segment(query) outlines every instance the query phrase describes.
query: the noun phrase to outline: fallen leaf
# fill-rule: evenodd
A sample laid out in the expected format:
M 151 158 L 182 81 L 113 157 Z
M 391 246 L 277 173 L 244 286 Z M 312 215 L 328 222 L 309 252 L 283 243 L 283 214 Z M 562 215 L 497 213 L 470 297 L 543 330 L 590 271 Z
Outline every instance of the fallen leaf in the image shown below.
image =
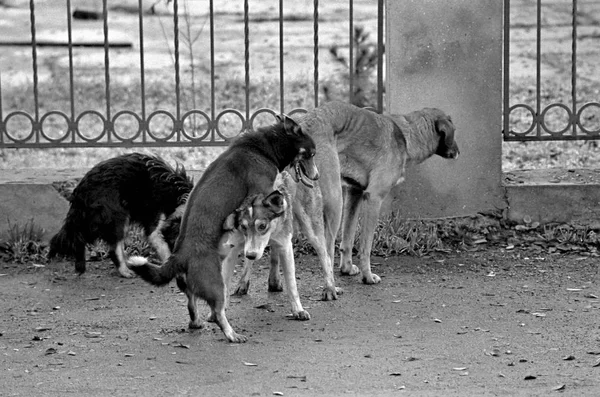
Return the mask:
M 433 321 L 437 323 L 442 323 L 442 320 L 435 318 Z
M 176 347 L 188 349 L 191 347 L 188 345 L 183 344 L 179 342 L 175 342 L 170 346 Z
M 54 348 L 49 348 L 45 351 L 45 355 L 47 355 L 56 354 L 57 352 L 58 351 Z
M 524 378 L 524 380 L 532 380 L 537 379 L 537 377 L 533 375 L 526 375 Z
M 451 368 L 455 371 L 463 371 L 467 369 L 469 367 L 454 367 L 456 368 Z
M 600 358 L 596 360 L 596 362 L 591 366 L 594 367 L 600 367 Z
M 284 395 L 283 393 L 278 391 L 274 391 L 273 394 L 274 395 L 278 396 L 282 396 Z
M 301 381 L 302 382 L 306 382 L 307 380 L 307 376 L 305 375 L 301 376 L 289 375 L 285 378 L 292 379 L 297 379 Z
M 551 389 L 554 391 L 561 391 L 566 389 L 566 385 L 565 384 L 561 384 L 561 385 L 556 386 Z
M 562 358 L 562 359 L 566 361 L 570 361 L 575 359 L 575 356 L 571 355 L 569 355 Z
M 52 328 L 47 326 L 40 326 L 35 328 L 35 330 L 38 332 L 40 332 L 52 330 Z
M 594 294 L 590 293 L 588 293 L 584 295 L 584 297 L 592 299 L 598 299 L 598 296 Z
M 566 290 L 570 292 L 578 292 L 583 290 L 580 288 L 567 288 Z
M 70 351 L 66 354 L 73 356 L 77 355 L 76 354 L 74 351 Z
M 91 331 L 89 331 L 84 334 L 84 336 L 87 338 L 100 338 L 104 337 L 101 332 Z
M 244 362 L 242 363 L 246 366 L 258 366 L 258 364 L 248 362 Z
M 539 317 L 546 317 L 546 314 L 544 313 L 535 312 L 530 314 L 534 315 L 532 316 Z

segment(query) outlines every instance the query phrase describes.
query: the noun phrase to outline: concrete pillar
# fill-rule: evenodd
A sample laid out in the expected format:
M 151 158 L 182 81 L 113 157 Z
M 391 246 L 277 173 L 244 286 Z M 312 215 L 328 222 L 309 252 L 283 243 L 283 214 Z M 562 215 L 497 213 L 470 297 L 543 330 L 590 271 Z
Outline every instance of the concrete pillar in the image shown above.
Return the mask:
M 503 11 L 502 0 L 388 0 L 386 5 L 387 19 L 386 55 L 387 59 L 386 94 L 387 108 L 390 113 L 405 113 L 425 107 L 438 107 L 451 115 L 456 128 L 456 138 L 461 154 L 457 161 L 445 160 L 437 156 L 408 170 L 406 181 L 394 191 L 391 200 L 391 210 L 400 209 L 403 217 L 419 217 L 423 218 L 468 215 L 505 206 L 504 191 L 501 185 L 501 166 L 502 52 L 502 29 Z

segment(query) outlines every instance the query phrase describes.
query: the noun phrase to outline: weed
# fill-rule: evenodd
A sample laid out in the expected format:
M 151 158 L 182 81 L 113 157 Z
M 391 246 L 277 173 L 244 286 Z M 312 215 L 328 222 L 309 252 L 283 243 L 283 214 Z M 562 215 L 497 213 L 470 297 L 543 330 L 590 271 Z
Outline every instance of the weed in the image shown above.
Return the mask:
M 45 262 L 44 255 L 45 246 L 42 242 L 42 238 L 44 234 L 44 230 L 35 224 L 34 220 L 30 219 L 22 228 L 19 224 L 13 224 L 8 220 L 7 241 L 3 243 L 4 249 L 8 255 L 8 259 L 12 262 L 20 263 L 37 262 Z

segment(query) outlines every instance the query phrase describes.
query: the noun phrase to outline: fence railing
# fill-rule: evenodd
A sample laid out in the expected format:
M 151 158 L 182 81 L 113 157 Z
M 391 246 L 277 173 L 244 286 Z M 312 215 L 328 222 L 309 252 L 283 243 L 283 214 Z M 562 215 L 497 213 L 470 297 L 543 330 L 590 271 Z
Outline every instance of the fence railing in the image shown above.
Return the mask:
M 503 108 L 503 136 L 505 141 L 591 140 L 600 138 L 600 75 L 597 71 L 598 58 L 600 54 L 600 36 L 597 32 L 600 15 L 600 2 L 596 0 L 581 1 L 575 0 L 504 0 L 504 49 L 503 72 L 504 77 Z
M 234 2 L 194 1 L 193 11 L 186 0 L 157 0 L 155 5 L 173 7 L 167 15 L 150 15 L 140 0 L 137 7 L 137 40 L 132 41 L 115 39 L 112 16 L 118 23 L 121 9 L 110 7 L 108 0 L 103 0 L 96 22 L 73 21 L 77 11 L 69 0 L 56 9 L 58 1 L 38 3 L 30 0 L 28 10 L 28 32 L 23 31 L 23 37 L 0 39 L 5 52 L 29 47 L 31 51 L 31 74 L 27 74 L 26 83 L 14 83 L 14 74 L 6 71 L 8 60 L 0 64 L 0 148 L 150 146 L 224 146 L 231 137 L 260 125 L 262 117 L 282 112 L 292 114 L 303 111 L 307 106 L 317 106 L 323 94 L 323 80 L 319 73 L 323 58 L 320 25 L 320 12 L 326 5 L 313 0 L 310 15 L 285 12 L 296 3 L 279 0 L 275 16 L 269 20 L 260 1 L 239 0 L 243 7 L 241 21 L 236 20 L 238 12 L 215 12 L 215 6 L 229 5 Z M 286 32 L 287 24 L 310 26 L 312 54 L 312 78 L 294 82 L 293 89 L 302 88 L 304 97 L 289 99 L 290 94 L 286 88 L 290 74 L 286 73 L 291 61 L 287 61 Z M 355 1 L 348 0 L 346 17 L 339 19 L 339 35 L 347 34 L 347 67 L 344 91 L 345 99 L 353 101 L 359 79 L 354 77 L 365 71 L 356 70 L 360 46 L 356 36 Z M 277 60 L 278 80 L 273 86 L 254 76 L 264 71 L 251 68 L 255 33 L 260 23 L 275 25 L 276 35 L 269 47 L 270 57 Z M 376 43 L 371 45 L 376 58 L 376 83 L 373 106 L 381 112 L 383 108 L 384 0 L 357 0 L 361 10 L 374 11 L 377 34 Z M 242 77 L 230 80 L 229 71 L 222 71 L 218 56 L 225 51 L 222 37 L 238 36 L 243 43 L 243 51 L 235 55 L 243 66 Z M 40 37 L 40 18 L 47 16 L 54 19 L 64 18 L 66 37 L 48 39 Z M 158 71 L 148 65 L 156 60 L 156 54 L 149 49 L 148 36 L 156 43 L 161 37 L 168 47 L 171 63 Z M 95 40 L 76 38 L 74 24 L 82 27 L 84 23 L 96 23 L 102 34 Z M 137 65 L 123 68 L 124 52 L 130 53 L 137 48 Z M 56 65 L 56 55 L 46 48 L 67 50 L 61 67 Z M 101 67 L 89 70 L 84 65 L 102 54 Z M 201 34 L 207 45 L 194 53 L 195 41 Z M 226 96 L 230 91 L 237 96 L 223 100 L 228 106 L 218 103 L 217 95 Z M 8 10 L 4 17 L 10 19 L 8 12 L 15 12 L 15 18 L 24 14 Z M 173 79 L 165 82 L 164 69 Z M 232 32 L 232 20 L 240 28 Z M 39 12 L 39 7 L 54 7 L 50 9 Z M 93 13 L 84 17 L 94 19 Z

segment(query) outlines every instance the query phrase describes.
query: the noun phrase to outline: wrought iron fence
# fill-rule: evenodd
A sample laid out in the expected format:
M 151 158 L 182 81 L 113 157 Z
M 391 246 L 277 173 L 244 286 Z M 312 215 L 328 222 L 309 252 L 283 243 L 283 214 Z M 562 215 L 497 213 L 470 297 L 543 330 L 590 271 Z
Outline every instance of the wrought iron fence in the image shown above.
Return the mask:
M 598 58 L 600 54 L 600 34 L 597 30 L 600 19 L 600 2 L 596 0 L 581 1 L 575 0 L 505 0 L 504 4 L 503 115 L 503 136 L 505 141 L 592 140 L 600 138 L 600 75 L 597 70 Z
M 304 111 L 303 107 L 292 107 L 299 102 L 307 106 L 317 106 L 323 91 L 319 73 L 321 65 L 320 10 L 324 6 L 313 0 L 310 15 L 298 16 L 285 12 L 295 3 L 277 0 L 274 19 L 267 20 L 261 11 L 252 12 L 252 7 L 264 2 L 237 1 L 241 6 L 241 34 L 244 49 L 237 57 L 243 60 L 243 78 L 240 84 L 242 102 L 220 109 L 216 99 L 216 92 L 229 89 L 226 85 L 216 86 L 223 78 L 218 61 L 220 42 L 218 36 L 220 30 L 227 30 L 226 35 L 231 34 L 229 23 L 239 13 L 235 10 L 224 23 L 218 19 L 224 14 L 215 11 L 214 0 L 206 0 L 206 13 L 198 12 L 191 18 L 187 0 L 156 0 L 155 5 L 173 7 L 168 14 L 150 15 L 142 0 L 137 1 L 137 42 L 120 41 L 114 38 L 111 29 L 111 16 L 118 21 L 121 10 L 110 7 L 108 0 L 103 0 L 101 12 L 89 15 L 74 8 L 70 0 L 62 4 L 66 26 L 66 40 L 44 39 L 39 37 L 38 9 L 51 2 L 39 3 L 29 0 L 28 39 L 0 40 L 5 49 L 31 48 L 31 78 L 25 86 L 12 84 L 13 75 L 5 70 L 7 61 L 0 65 L 0 148 L 151 146 L 224 146 L 231 137 L 256 127 L 258 118 L 282 112 L 291 114 Z M 301 23 L 310 25 L 312 60 L 312 84 L 304 81 L 298 84 L 312 100 L 289 102 L 286 87 L 286 40 L 285 29 L 288 24 Z M 269 56 L 277 60 L 278 80 L 273 90 L 278 92 L 279 101 L 268 106 L 260 106 L 262 91 L 257 94 L 251 80 L 256 70 L 251 70 L 253 25 L 266 20 L 277 25 Z M 169 47 L 172 64 L 166 66 L 174 80 L 162 88 L 163 92 L 149 92 L 147 24 L 151 17 L 153 34 L 160 28 L 165 41 L 171 32 Z M 377 35 L 376 43 L 371 45 L 376 61 L 376 75 L 374 107 L 381 112 L 383 108 L 383 52 L 384 0 L 356 0 L 360 12 L 374 9 Z M 357 73 L 357 31 L 355 21 L 356 1 L 348 0 L 347 13 L 339 22 L 348 27 L 339 30 L 347 34 L 347 52 L 343 59 L 347 61 L 347 99 L 353 100 Z M 195 72 L 199 65 L 195 54 L 186 54 L 191 67 L 182 67 L 182 43 L 192 49 L 193 42 L 204 29 L 208 22 L 208 47 L 202 54 L 208 61 L 201 66 L 209 80 L 209 85 L 197 86 Z M 74 14 L 87 19 L 97 17 L 102 26 L 100 39 L 91 42 L 74 38 Z M 119 62 L 118 50 L 132 51 L 137 46 L 139 72 L 115 73 L 113 69 Z M 59 71 L 51 61 L 43 84 L 41 77 L 48 54 L 41 54 L 47 46 L 66 48 L 66 64 Z M 87 71 L 82 89 L 77 63 L 85 65 L 86 59 L 102 53 L 102 70 Z M 116 109 L 115 96 L 137 96 L 137 109 Z M 173 90 L 172 110 L 154 106 L 162 93 Z M 22 102 L 32 100 L 30 112 L 20 107 L 20 102 L 7 104 L 6 98 L 12 99 L 15 93 L 23 96 Z M 86 92 L 102 93 L 101 104 L 87 105 Z M 184 107 L 184 98 L 197 98 L 197 91 L 210 91 L 210 95 L 203 95 L 202 105 L 194 101 Z M 73 54 L 82 47 L 95 47 L 95 52 L 77 56 Z M 42 90 L 61 92 L 57 95 L 42 96 Z M 183 82 L 184 78 L 191 73 L 191 85 Z M 224 0 L 216 5 L 233 4 L 233 0 Z M 129 82 L 118 82 L 125 74 L 129 76 Z M 53 108 L 60 101 L 67 109 Z M 224 132 L 224 122 L 228 127 L 228 132 Z

